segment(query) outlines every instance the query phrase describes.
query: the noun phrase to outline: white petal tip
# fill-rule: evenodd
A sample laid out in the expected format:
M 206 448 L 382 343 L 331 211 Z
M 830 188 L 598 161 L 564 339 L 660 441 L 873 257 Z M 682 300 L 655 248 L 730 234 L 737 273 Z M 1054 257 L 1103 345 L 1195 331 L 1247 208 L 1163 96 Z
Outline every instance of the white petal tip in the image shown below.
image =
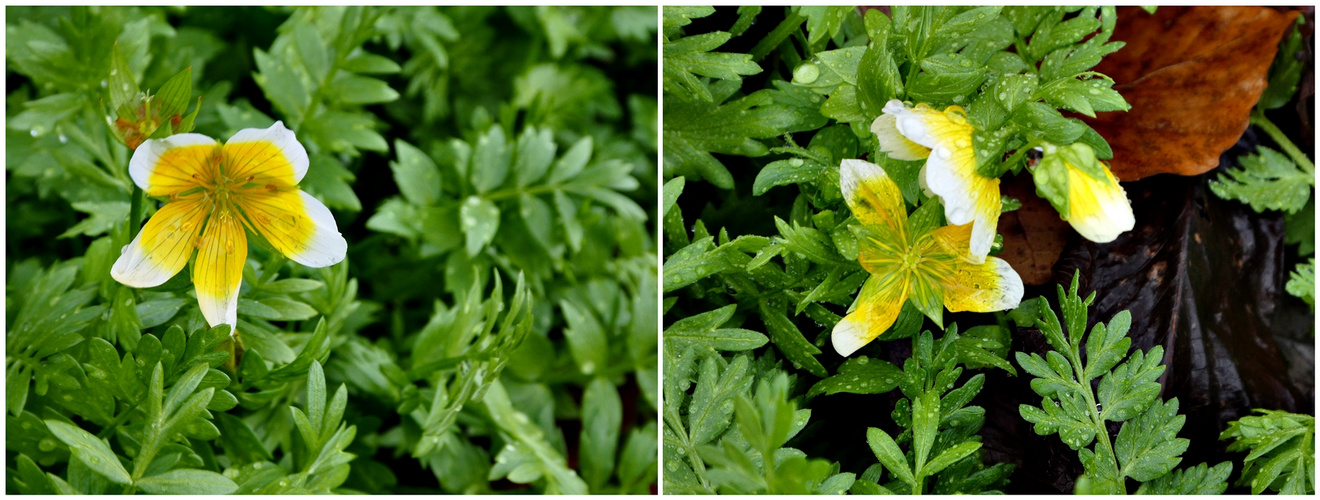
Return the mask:
M 831 341 L 836 352 L 842 356 L 846 357 L 854 353 L 869 342 L 864 340 L 864 330 L 863 325 L 858 324 L 845 318 L 838 323 L 834 328 L 831 334 Z

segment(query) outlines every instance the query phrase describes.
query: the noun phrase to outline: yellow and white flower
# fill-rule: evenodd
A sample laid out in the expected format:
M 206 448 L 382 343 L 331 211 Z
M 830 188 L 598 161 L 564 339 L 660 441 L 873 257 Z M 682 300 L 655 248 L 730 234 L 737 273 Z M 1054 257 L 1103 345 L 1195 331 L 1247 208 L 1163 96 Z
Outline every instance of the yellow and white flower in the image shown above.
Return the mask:
M 1001 209 L 999 178 L 987 178 L 977 173 L 977 162 L 972 143 L 974 128 L 967 120 L 963 108 L 951 105 L 942 112 L 922 103 L 910 108 L 897 99 L 888 102 L 883 109 L 883 114 L 873 122 L 871 129 L 878 137 L 881 147 L 891 158 L 908 161 L 927 159 L 919 176 L 921 187 L 929 193 L 939 197 L 945 209 L 945 218 L 953 225 L 972 224 L 969 246 L 969 256 L 976 262 L 984 262 L 992 246 Z
M 943 310 L 985 312 L 1007 310 L 1018 306 L 1024 293 L 1022 280 L 1008 263 L 995 257 L 976 259 L 967 251 L 975 230 L 970 224 L 929 228 L 910 226 L 900 189 L 881 167 L 861 160 L 844 160 L 841 165 L 840 182 L 843 196 L 853 215 L 861 224 L 859 234 L 859 261 L 870 274 L 849 314 L 833 327 L 831 342 L 839 355 L 848 356 L 880 335 L 894 323 L 904 303 L 910 301 L 925 314 L 939 320 Z
M 1134 214 L 1125 192 L 1108 167 L 1096 158 L 1091 147 L 1081 142 L 1066 146 L 1057 146 L 1047 143 L 1042 146 L 1044 155 L 1032 172 L 1037 186 L 1060 210 L 1061 217 L 1070 223 L 1077 232 L 1090 241 L 1105 243 L 1113 241 L 1121 233 L 1132 229 L 1135 224 Z M 1066 197 L 1066 203 L 1060 203 L 1060 197 Z
M 134 153 L 129 164 L 130 178 L 150 196 L 166 198 L 166 204 L 150 219 L 113 265 L 111 275 L 119 282 L 132 287 L 159 286 L 181 270 L 197 248 L 193 279 L 201 311 L 209 325 L 227 324 L 237 328 L 237 303 L 247 251 L 246 229 L 268 241 L 271 246 L 293 260 L 310 267 L 325 267 L 344 260 L 347 246 L 328 207 L 296 186 L 309 169 L 308 153 L 281 121 L 266 129 L 243 129 L 223 144 L 207 136 L 189 133 L 145 141 Z

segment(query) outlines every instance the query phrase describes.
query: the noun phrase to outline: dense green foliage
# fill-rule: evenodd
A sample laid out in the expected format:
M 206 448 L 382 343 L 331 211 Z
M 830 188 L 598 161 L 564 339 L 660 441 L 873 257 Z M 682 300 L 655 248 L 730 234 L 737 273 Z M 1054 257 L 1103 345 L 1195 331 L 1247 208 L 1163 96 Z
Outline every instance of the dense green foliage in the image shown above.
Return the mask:
M 655 489 L 657 381 L 655 182 L 657 144 L 656 9 L 574 7 L 7 8 L 7 110 L 6 493 L 414 493 L 449 492 L 646 493 Z M 311 166 L 300 186 L 330 207 L 350 246 L 345 262 L 322 270 L 303 267 L 256 243 L 249 252 L 238 309 L 241 347 L 227 341 L 229 327 L 206 328 L 187 271 L 154 289 L 127 288 L 108 275 L 120 249 L 157 205 L 132 184 L 126 167 L 135 141 L 190 129 L 223 141 L 241 128 L 265 127 L 281 119 L 308 150 Z

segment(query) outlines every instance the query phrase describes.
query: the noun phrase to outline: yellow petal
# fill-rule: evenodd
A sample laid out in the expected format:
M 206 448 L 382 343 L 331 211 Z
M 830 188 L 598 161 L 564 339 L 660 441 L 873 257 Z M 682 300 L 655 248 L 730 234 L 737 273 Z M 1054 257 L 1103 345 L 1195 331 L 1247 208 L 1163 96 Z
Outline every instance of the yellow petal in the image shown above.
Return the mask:
M 286 188 L 297 185 L 309 169 L 309 161 L 305 148 L 297 141 L 293 132 L 286 128 L 280 120 L 267 129 L 252 128 L 240 130 L 224 145 L 224 165 L 226 176 L 235 181 Z
M 895 182 L 877 165 L 861 160 L 848 159 L 841 162 L 840 173 L 840 186 L 846 202 L 855 217 L 865 226 L 874 226 L 884 229 L 883 233 L 887 236 L 891 233 L 899 237 L 905 234 L 907 216 L 901 192 Z
M 112 267 L 111 274 L 114 279 L 128 286 L 143 288 L 157 286 L 165 282 L 184 267 L 192 253 L 211 205 L 200 197 L 196 197 L 167 203 L 148 221 L 130 244 L 124 247 L 121 254 Z
M 209 325 L 213 327 L 220 324 L 227 324 L 237 329 L 237 302 L 247 250 L 246 236 L 237 215 L 227 210 L 220 210 L 210 218 L 200 243 L 199 253 L 194 267 L 193 278 L 201 312 Z
M 974 224 L 968 250 L 974 261 L 983 262 L 992 245 L 1001 209 L 999 180 L 981 176 L 976 170 L 977 163 L 972 142 L 973 128 L 967 121 L 960 107 L 952 106 L 942 112 L 921 104 L 909 109 L 897 101 L 891 101 L 884 109 L 897 117 L 896 126 L 905 137 L 932 150 L 921 173 L 921 186 L 940 198 L 945 208 L 945 215 L 951 225 Z
M 1108 168 L 1103 169 L 1108 180 L 1099 180 L 1068 164 L 1069 190 L 1069 213 L 1067 220 L 1082 236 L 1094 242 L 1105 243 L 1113 241 L 1121 233 L 1132 229 L 1135 223 L 1134 214 L 1124 191 Z
M 854 310 L 836 324 L 831 334 L 831 340 L 836 352 L 843 356 L 850 355 L 886 331 L 895 321 L 908 295 L 908 282 L 901 272 L 872 274 L 866 281 L 856 301 Z
M 141 144 L 130 159 L 129 172 L 134 182 L 150 196 L 166 196 L 179 193 L 206 184 L 214 183 L 218 176 L 216 151 L 219 145 L 214 139 L 200 134 L 187 133 L 173 135 L 164 139 L 149 139 Z
M 242 210 L 253 232 L 262 236 L 275 248 L 293 260 L 309 267 L 324 267 L 343 261 L 348 244 L 339 232 L 332 214 L 319 200 L 296 188 L 289 190 L 271 190 L 259 188 L 236 192 L 233 198 Z
M 1001 311 L 1017 307 L 1021 301 L 1024 290 L 1021 278 L 1007 262 L 995 257 L 987 257 L 983 263 L 975 263 L 965 256 L 959 256 L 972 236 L 972 229 L 967 225 L 941 227 L 932 232 L 931 237 L 934 244 L 927 246 L 929 252 L 923 263 L 930 265 L 928 275 L 935 278 L 943 292 L 945 306 L 952 312 L 966 311 L 981 312 Z
M 898 131 L 896 124 L 896 115 L 883 113 L 873 121 L 870 130 L 878 137 L 880 149 L 896 160 L 911 161 L 926 159 L 931 150 L 909 140 Z

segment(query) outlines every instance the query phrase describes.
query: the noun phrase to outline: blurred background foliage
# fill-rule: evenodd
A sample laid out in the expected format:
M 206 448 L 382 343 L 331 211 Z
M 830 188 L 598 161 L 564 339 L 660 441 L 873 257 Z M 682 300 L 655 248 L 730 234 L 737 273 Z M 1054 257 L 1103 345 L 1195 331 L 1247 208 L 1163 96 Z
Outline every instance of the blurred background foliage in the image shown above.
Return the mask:
M 6 493 L 251 493 L 346 492 L 379 493 L 654 493 L 656 481 L 656 293 L 657 13 L 654 7 L 298 7 L 8 7 L 7 12 L 6 194 L 8 211 L 6 273 Z M 128 223 L 133 186 L 126 172 L 131 150 L 116 140 L 107 84 L 116 45 L 138 86 L 152 94 L 172 76 L 190 67 L 196 132 L 224 140 L 240 129 L 285 121 L 308 151 L 312 166 L 300 186 L 330 206 L 350 248 L 345 263 L 311 270 L 253 245 L 244 275 L 238 326 L 245 350 L 235 370 L 224 369 L 226 328 L 206 329 L 185 271 L 156 289 L 127 289 L 107 273 L 131 233 Z

